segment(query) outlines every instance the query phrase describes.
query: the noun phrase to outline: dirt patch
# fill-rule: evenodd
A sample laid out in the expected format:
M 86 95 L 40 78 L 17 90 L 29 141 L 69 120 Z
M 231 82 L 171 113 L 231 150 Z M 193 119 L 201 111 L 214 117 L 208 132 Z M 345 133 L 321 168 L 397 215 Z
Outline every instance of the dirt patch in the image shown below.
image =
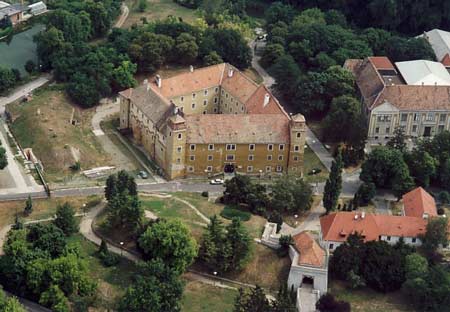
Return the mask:
M 16 102 L 8 106 L 8 110 L 11 114 L 12 122 L 12 130 L 23 148 L 31 147 L 36 157 L 42 161 L 46 178 L 51 182 L 59 182 L 79 173 L 72 173 L 69 167 L 78 160 L 83 168 L 89 168 L 108 165 L 111 161 L 99 144 L 92 132 L 90 126 L 94 109 L 83 109 L 77 106 L 73 105 L 60 87 L 47 87 L 36 93 L 31 101 L 26 103 Z

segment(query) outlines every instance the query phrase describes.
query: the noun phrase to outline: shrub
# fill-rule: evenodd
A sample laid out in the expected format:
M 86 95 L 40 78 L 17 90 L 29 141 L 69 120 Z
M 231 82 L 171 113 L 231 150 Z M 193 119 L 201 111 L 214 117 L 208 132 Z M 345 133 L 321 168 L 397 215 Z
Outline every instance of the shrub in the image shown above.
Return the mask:
M 208 197 L 209 195 L 208 191 L 203 191 L 201 194 L 202 197 Z
M 238 218 L 242 221 L 246 221 L 250 220 L 251 216 L 251 215 L 249 212 L 240 210 L 229 206 L 227 206 L 222 210 L 223 211 L 219 214 L 223 217 L 230 220 L 236 217 L 237 218 Z
M 104 266 L 109 267 L 118 264 L 119 260 L 119 256 L 115 254 L 110 252 L 106 243 L 103 239 L 101 242 L 100 248 L 99 246 L 98 256 Z
M 443 191 L 438 194 L 438 199 L 441 203 L 442 204 L 449 204 L 450 202 L 450 195 L 447 191 Z
M 441 207 L 440 206 L 437 210 L 438 215 L 444 215 L 445 213 L 445 209 Z
M 289 251 L 289 246 L 293 244 L 294 243 L 293 239 L 291 235 L 281 235 L 280 239 L 279 240 L 280 247 L 277 251 L 277 253 L 279 257 L 284 257 L 288 255 Z
M 328 294 L 323 295 L 316 304 L 316 309 L 322 312 L 331 312 L 329 311 L 338 312 L 350 312 L 351 310 L 350 305 L 348 302 L 342 301 L 337 301 L 334 297 L 333 295 L 328 293 Z

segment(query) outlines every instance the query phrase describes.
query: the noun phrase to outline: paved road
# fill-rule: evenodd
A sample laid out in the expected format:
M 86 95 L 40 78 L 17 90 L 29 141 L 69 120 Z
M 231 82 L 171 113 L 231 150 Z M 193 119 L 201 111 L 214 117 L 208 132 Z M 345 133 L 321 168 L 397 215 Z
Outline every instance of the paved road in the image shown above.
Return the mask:
M 114 26 L 114 27 L 119 28 L 121 28 L 128 17 L 129 13 L 129 9 L 125 3 L 122 3 L 121 10 L 122 11 L 121 15 L 118 20 Z
M 36 89 L 47 83 L 51 80 L 51 75 L 47 74 L 42 74 L 40 77 L 24 85 L 17 88 L 11 92 L 11 94 L 6 97 L 0 97 L 0 115 L 3 115 L 5 106 L 8 104 L 13 102 L 23 97 L 31 92 Z

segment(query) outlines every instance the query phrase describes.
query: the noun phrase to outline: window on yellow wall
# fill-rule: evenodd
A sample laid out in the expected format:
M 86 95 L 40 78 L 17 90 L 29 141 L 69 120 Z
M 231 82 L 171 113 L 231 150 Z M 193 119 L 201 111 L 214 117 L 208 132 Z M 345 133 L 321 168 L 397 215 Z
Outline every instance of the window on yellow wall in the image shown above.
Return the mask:
M 208 150 L 214 150 L 214 144 L 208 144 Z
M 247 166 L 247 172 L 253 172 L 253 166 Z
M 251 151 L 255 150 L 255 144 L 249 144 L 249 150 Z
M 208 155 L 208 159 L 207 157 L 208 161 L 212 161 L 213 160 L 213 156 L 212 155 Z
M 180 132 L 177 136 L 180 141 L 182 139 L 182 135 Z
M 267 159 L 268 161 L 272 161 L 272 155 L 267 155 Z
M 212 166 L 207 166 L 206 168 L 207 172 L 211 172 L 212 170 Z
M 254 159 L 254 155 L 248 155 L 248 161 L 253 161 Z
M 279 155 L 278 158 L 279 161 L 282 161 L 283 159 L 283 155 Z
M 276 167 L 276 171 L 278 172 L 282 172 L 283 171 L 283 167 L 281 165 L 277 165 Z
M 229 161 L 234 161 L 235 159 L 235 155 L 226 155 L 226 160 Z
M 204 106 L 208 105 L 207 104 L 207 100 L 204 100 L 203 103 Z
M 194 167 L 192 166 L 188 166 L 188 168 L 187 166 L 188 172 L 194 172 Z
M 184 97 L 182 96 L 180 99 L 181 103 L 182 102 L 184 101 Z
M 268 151 L 272 151 L 273 149 L 273 144 L 268 144 L 267 147 Z
M 293 159 L 293 161 L 297 162 L 299 159 L 299 157 L 298 156 L 294 156 Z
M 191 151 L 195 151 L 196 149 L 196 145 L 194 144 L 190 144 L 190 149 Z
M 294 145 L 294 151 L 297 152 L 300 150 L 299 145 Z
M 266 172 L 271 172 L 272 168 L 271 166 L 266 166 Z
M 204 95 L 207 96 L 208 94 L 208 90 L 204 90 Z
M 196 95 L 196 93 L 193 93 L 192 96 L 193 99 L 195 99 Z
M 301 133 L 297 132 L 299 133 L 296 133 L 296 137 L 299 138 L 301 137 Z
M 182 152 L 182 147 L 177 147 L 177 152 L 180 153 Z
M 282 151 L 284 150 L 285 145 L 284 144 L 280 144 L 279 146 L 279 150 Z
M 191 105 L 192 109 L 195 109 L 195 105 L 196 107 L 195 103 L 192 103 Z
M 190 155 L 190 161 L 194 161 L 195 159 L 195 155 Z

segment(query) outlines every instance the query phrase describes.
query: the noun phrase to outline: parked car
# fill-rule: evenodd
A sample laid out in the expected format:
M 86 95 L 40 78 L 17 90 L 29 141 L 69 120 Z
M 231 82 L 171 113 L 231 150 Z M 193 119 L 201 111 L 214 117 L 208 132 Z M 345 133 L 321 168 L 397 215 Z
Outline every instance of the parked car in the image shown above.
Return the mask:
M 213 185 L 221 185 L 225 182 L 224 181 L 223 179 L 217 179 L 219 178 L 215 179 L 214 179 L 210 181 L 210 184 Z
M 148 179 L 148 173 L 145 171 L 140 171 L 138 175 L 143 179 Z
M 258 35 L 257 37 L 257 41 L 266 41 L 267 37 L 267 34 L 262 34 L 264 35 Z

